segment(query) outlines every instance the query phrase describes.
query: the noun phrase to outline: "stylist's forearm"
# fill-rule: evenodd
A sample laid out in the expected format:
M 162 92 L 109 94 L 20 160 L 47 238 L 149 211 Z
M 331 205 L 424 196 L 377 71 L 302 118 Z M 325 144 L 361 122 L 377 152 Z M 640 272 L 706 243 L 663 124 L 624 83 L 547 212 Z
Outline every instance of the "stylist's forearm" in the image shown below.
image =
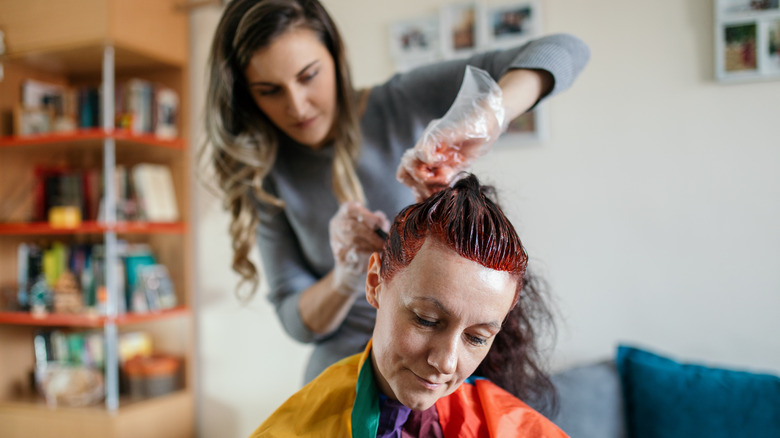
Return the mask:
M 298 305 L 302 320 L 308 329 L 317 334 L 324 334 L 335 330 L 344 320 L 352 305 L 357 297 L 356 295 L 346 295 L 335 290 L 333 286 L 333 273 L 331 272 L 309 288 L 303 291 Z
M 506 113 L 507 120 L 512 120 L 525 112 L 535 104 L 539 99 L 543 97 L 551 91 L 554 83 L 553 77 L 549 72 L 542 70 L 516 69 L 507 72 L 497 83 L 502 90 L 502 98 Z

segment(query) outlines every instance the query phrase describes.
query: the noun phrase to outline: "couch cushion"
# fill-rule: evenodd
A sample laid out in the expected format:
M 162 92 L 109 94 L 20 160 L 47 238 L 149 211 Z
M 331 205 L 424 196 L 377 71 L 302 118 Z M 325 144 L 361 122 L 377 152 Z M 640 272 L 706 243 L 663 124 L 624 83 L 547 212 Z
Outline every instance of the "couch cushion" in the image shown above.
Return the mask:
M 680 363 L 670 359 L 635 347 L 618 346 L 616 361 L 624 392 L 629 436 L 633 438 L 719 437 L 780 437 L 780 377 L 769 375 Z
M 556 374 L 551 377 L 558 393 L 559 409 L 557 414 L 551 419 L 563 430 L 573 438 L 625 438 L 625 431 L 622 396 L 619 379 L 613 360 L 578 366 Z

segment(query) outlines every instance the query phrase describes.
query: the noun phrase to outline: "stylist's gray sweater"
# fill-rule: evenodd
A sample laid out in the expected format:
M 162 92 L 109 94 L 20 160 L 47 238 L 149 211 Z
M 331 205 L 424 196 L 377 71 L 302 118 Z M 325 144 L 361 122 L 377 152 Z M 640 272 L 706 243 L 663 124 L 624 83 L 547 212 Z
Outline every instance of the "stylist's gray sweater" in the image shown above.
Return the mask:
M 358 298 L 339 328 L 325 335 L 314 335 L 302 322 L 298 307 L 301 293 L 328 273 L 334 266 L 329 240 L 328 224 L 339 206 L 331 188 L 332 147 L 314 150 L 286 139 L 280 145 L 276 163 L 264 183 L 268 190 L 285 201 L 286 209 L 272 213 L 261 207 L 261 221 L 258 232 L 263 272 L 270 286 L 269 299 L 274 305 L 284 329 L 297 341 L 316 344 L 306 369 L 305 382 L 310 381 L 328 366 L 345 357 L 362 351 L 371 336 L 375 319 L 375 311 L 362 296 Z M 367 209 L 384 211 L 391 220 L 401 209 L 415 201 L 410 189 L 398 182 L 395 177 L 402 153 L 413 146 L 429 122 L 444 115 L 457 95 L 467 63 L 485 70 L 497 81 L 508 69 L 521 68 L 547 70 L 554 78 L 554 88 L 548 97 L 570 87 L 589 59 L 589 49 L 582 41 L 572 36 L 560 34 L 541 38 L 518 48 L 479 54 L 467 59 L 447 61 L 393 76 L 389 81 L 372 89 L 361 122 L 363 142 L 357 171 L 367 198 Z

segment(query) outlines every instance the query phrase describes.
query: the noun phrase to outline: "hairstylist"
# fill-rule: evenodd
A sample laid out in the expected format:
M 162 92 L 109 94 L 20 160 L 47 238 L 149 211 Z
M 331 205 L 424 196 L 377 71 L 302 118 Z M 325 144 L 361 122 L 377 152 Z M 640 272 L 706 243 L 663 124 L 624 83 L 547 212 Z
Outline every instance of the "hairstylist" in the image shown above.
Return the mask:
M 213 166 L 226 208 L 232 215 L 230 231 L 234 252 L 233 267 L 254 292 L 261 278 L 247 254 L 258 244 L 271 300 L 285 330 L 297 341 L 316 344 L 305 373 L 307 383 L 335 361 L 364 350 L 373 330 L 376 312 L 365 300 L 364 288 L 368 257 L 384 245 L 376 229 L 387 230 L 391 218 L 407 205 L 447 184 L 450 174 L 467 168 L 473 160 L 484 153 L 510 120 L 531 108 L 539 101 L 568 88 L 588 61 L 590 51 L 579 39 L 565 34 L 541 38 L 516 48 L 477 54 L 467 59 L 442 62 L 393 76 L 388 82 L 360 92 L 353 89 L 343 43 L 332 19 L 317 0 L 233 0 L 227 4 L 212 43 L 206 115 L 207 155 Z M 484 70 L 497 82 L 500 93 L 487 104 L 478 103 L 456 114 L 454 125 L 438 130 L 452 147 L 440 148 L 442 136 L 422 135 L 429 123 L 446 114 L 457 97 L 468 64 Z M 488 125 L 490 135 L 473 135 Z

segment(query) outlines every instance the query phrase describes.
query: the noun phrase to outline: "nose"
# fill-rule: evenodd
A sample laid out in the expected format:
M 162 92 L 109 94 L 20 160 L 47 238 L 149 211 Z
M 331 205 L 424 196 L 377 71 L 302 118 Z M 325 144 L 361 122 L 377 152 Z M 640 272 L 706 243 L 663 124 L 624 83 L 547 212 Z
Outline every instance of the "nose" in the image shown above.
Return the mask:
M 457 368 L 458 356 L 458 349 L 459 343 L 458 336 L 452 335 L 447 336 L 443 336 L 435 342 L 428 355 L 428 364 L 435 368 L 439 373 L 449 375 L 454 374 Z
M 296 118 L 302 118 L 306 113 L 308 100 L 305 90 L 297 87 L 292 87 L 288 89 L 287 98 L 287 106 L 288 114 Z

